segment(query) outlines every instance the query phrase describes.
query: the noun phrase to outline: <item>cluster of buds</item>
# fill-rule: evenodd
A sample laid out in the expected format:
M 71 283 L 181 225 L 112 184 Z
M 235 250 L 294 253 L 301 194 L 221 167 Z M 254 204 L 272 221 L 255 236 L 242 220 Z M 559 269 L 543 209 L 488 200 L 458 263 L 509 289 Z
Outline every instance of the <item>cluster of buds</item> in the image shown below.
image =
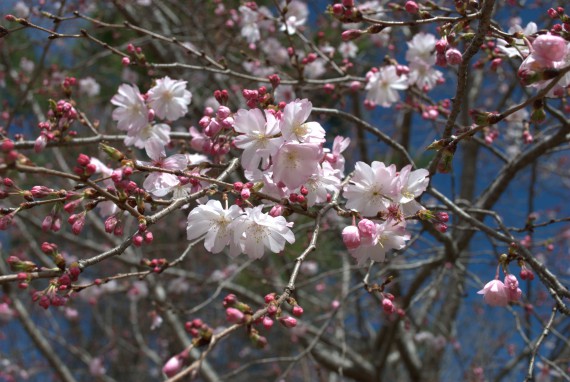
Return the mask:
M 263 326 L 267 329 L 271 328 L 273 324 L 273 319 L 277 319 L 281 325 L 287 328 L 292 328 L 298 325 L 297 319 L 291 316 L 286 316 L 282 315 L 282 311 L 279 307 L 277 303 L 277 296 L 274 292 L 266 295 L 264 299 L 267 305 L 267 314 L 262 318 L 262 322 Z M 287 299 L 287 303 L 292 306 L 293 311 L 293 315 L 300 317 L 304 312 L 302 307 L 298 304 L 294 298 Z
M 309 193 L 309 190 L 303 185 L 299 188 L 299 193 L 291 193 L 289 196 L 289 201 L 292 203 L 297 203 L 302 205 L 306 207 L 306 197 Z
M 515 302 L 519 301 L 522 294 L 517 278 L 511 274 L 506 274 L 504 281 L 504 283 L 498 279 L 498 271 L 496 277 L 496 278 L 486 284 L 482 290 L 478 291 L 478 294 L 482 294 L 486 303 L 491 306 L 506 306 L 511 302 Z
M 64 100 L 55 101 L 50 99 L 49 101 L 50 107 L 48 111 L 47 115 L 50 121 L 49 127 L 44 124 L 40 129 L 44 129 L 50 131 L 54 131 L 57 129 L 61 130 L 60 134 L 68 129 L 74 121 L 78 119 L 78 113 L 71 102 Z
M 335 18 L 344 23 L 354 23 L 362 21 L 362 14 L 359 9 L 354 6 L 355 4 L 354 0 L 344 0 L 340 3 L 336 3 L 328 8 L 328 12 L 334 16 Z
M 237 195 L 235 202 L 237 206 L 242 206 L 250 202 L 246 202 L 250 199 L 252 191 L 255 191 L 255 185 L 251 182 L 244 183 L 240 182 L 235 182 L 233 185 L 233 190 Z
M 76 165 L 73 169 L 74 173 L 79 176 L 86 179 L 95 173 L 97 169 L 95 164 L 91 163 L 91 158 L 84 154 L 79 154 L 79 155 L 76 161 Z
M 159 258 L 161 259 L 141 259 L 141 265 L 147 266 L 147 267 L 151 268 L 153 272 L 157 273 L 161 273 L 163 271 L 169 266 L 169 262 L 164 258 Z
M 187 321 L 185 324 L 185 330 L 193 337 L 193 341 L 194 346 L 200 346 L 204 345 L 209 344 L 213 335 L 213 329 L 201 320 L 197 318 L 191 321 Z
M 484 139 L 486 144 L 491 145 L 499 136 L 499 130 L 493 127 L 485 127 L 483 131 L 484 133 Z
M 406 314 L 404 310 L 396 305 L 394 301 L 395 300 L 395 296 L 393 294 L 384 292 L 386 293 L 382 293 L 382 308 L 385 313 L 389 315 L 393 314 L 394 313 L 398 314 L 398 316 L 402 318 L 406 316 Z
M 231 110 L 226 106 L 221 105 L 215 113 L 212 107 L 206 107 L 204 111 L 204 116 L 199 120 L 199 125 L 203 130 L 199 131 L 194 127 L 190 127 L 190 133 L 192 137 L 191 146 L 194 150 L 215 156 L 220 156 L 229 152 L 230 148 L 230 141 L 225 133 L 231 132 L 234 122 Z
M 436 65 L 441 66 L 453 65 L 457 65 L 461 64 L 462 60 L 462 55 L 460 51 L 455 48 L 451 47 L 446 36 L 436 42 L 435 48 L 436 52 Z
M 247 106 L 250 108 L 254 108 L 258 107 L 263 108 L 273 103 L 273 97 L 271 93 L 266 90 L 268 89 L 264 86 L 260 86 L 257 90 L 255 89 L 245 89 L 241 92 L 246 101 Z M 314 53 L 306 56 L 303 60 L 303 64 L 307 64 L 314 61 L 317 57 Z
M 146 62 L 146 58 L 144 54 L 141 47 L 134 46 L 133 44 L 129 43 L 127 46 L 127 52 L 129 55 L 128 57 L 124 57 L 122 58 L 122 62 L 123 66 L 128 66 L 133 62 L 138 62 L 143 64 Z
M 547 12 L 549 17 L 555 20 L 558 19 L 563 23 L 553 25 L 550 32 L 555 35 L 560 35 L 564 37 L 568 37 L 570 33 L 570 16 L 567 15 L 563 7 L 557 7 L 556 9 L 550 8 Z
M 13 141 L 10 139 L 6 138 L 1 141 L 0 145 L 0 149 L 4 154 L 5 152 L 5 161 L 8 163 L 12 163 L 18 158 L 18 154 L 16 150 L 15 149 L 15 145 Z
M 71 97 L 72 92 L 72 88 L 77 85 L 77 79 L 74 77 L 65 77 L 64 81 L 62 83 L 62 88 L 66 97 Z
M 133 245 L 139 247 L 143 245 L 143 243 L 150 244 L 153 242 L 153 236 L 152 232 L 148 231 L 146 224 L 144 221 L 139 223 L 138 230 L 137 234 L 133 238 Z M 152 262 L 154 262 L 152 266 L 153 266 L 155 272 L 160 272 L 165 269 L 164 267 L 168 264 L 165 259 L 156 260 L 158 259 L 153 259 Z
M 51 306 L 62 306 L 66 304 L 68 298 L 66 295 L 62 295 L 58 294 L 59 287 L 59 283 L 57 279 L 52 279 L 49 286 L 45 290 L 39 291 L 34 291 L 32 294 L 32 299 L 34 302 L 38 301 L 38 303 L 42 308 L 47 309 Z
M 108 233 L 112 233 L 116 236 L 122 236 L 124 232 L 124 226 L 121 219 L 123 214 L 123 211 L 121 211 L 116 214 L 111 215 L 106 219 L 104 223 L 105 231 Z

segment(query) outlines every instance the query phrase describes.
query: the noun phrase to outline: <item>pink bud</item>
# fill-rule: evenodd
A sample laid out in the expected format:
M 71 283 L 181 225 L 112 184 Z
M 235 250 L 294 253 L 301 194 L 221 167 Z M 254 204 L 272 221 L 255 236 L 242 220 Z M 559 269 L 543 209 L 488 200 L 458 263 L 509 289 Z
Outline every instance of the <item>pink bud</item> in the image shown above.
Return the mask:
M 437 53 L 445 53 L 449 45 L 447 39 L 441 39 L 437 41 L 435 47 Z
M 270 216 L 274 217 L 281 216 L 283 213 L 284 207 L 281 205 L 276 205 L 272 207 L 269 213 Z
M 77 159 L 77 164 L 84 167 L 88 165 L 91 161 L 90 157 L 84 154 L 79 154 L 78 158 Z
M 452 48 L 453 49 L 448 49 L 445 54 L 446 59 L 449 64 L 452 65 L 456 65 L 461 64 L 462 60 L 462 55 L 460 51 L 456 49 Z
M 419 9 L 419 8 L 418 4 L 414 1 L 407 1 L 405 5 L 405 9 L 408 13 L 413 14 L 414 14 L 418 13 Z
M 449 217 L 448 213 L 444 212 L 438 212 L 436 215 L 437 219 L 441 222 L 445 223 L 449 221 Z
M 125 66 L 129 66 L 130 64 L 130 59 L 127 57 L 123 57 L 122 60 L 122 65 Z
M 385 297 L 382 301 L 382 306 L 385 313 L 390 314 L 395 312 L 395 308 L 393 303 L 390 299 L 386 298 Z
M 244 313 L 239 310 L 235 308 L 230 307 L 226 309 L 226 320 L 231 323 L 242 323 L 244 319 Z
M 35 141 L 34 146 L 34 150 L 36 153 L 40 153 L 47 145 L 47 137 L 43 134 L 41 134 Z
M 304 312 L 303 308 L 301 306 L 297 305 L 295 305 L 292 310 L 293 315 L 297 317 L 301 317 Z
M 139 247 L 142 245 L 144 239 L 143 238 L 141 235 L 138 234 L 134 236 L 133 241 L 132 241 L 134 246 Z
M 493 280 L 488 282 L 482 290 L 478 291 L 478 294 L 483 294 L 485 302 L 492 306 L 506 306 L 509 301 L 509 297 L 507 289 L 503 283 L 499 280 Z
M 350 41 L 359 38 L 363 33 L 362 31 L 354 29 L 349 29 L 351 30 L 344 31 L 341 35 L 341 39 L 344 41 Z
M 280 318 L 279 321 L 282 325 L 288 328 L 292 328 L 296 326 L 297 325 L 297 321 L 294 317 L 288 316 L 284 318 Z
M 178 355 L 177 355 L 170 358 L 163 367 L 162 370 L 165 375 L 170 378 L 174 376 L 182 369 L 183 363 L 181 359 Z
M 273 326 L 274 322 L 270 317 L 266 316 L 264 316 L 262 323 L 265 328 L 265 329 L 269 329 Z
M 344 243 L 348 249 L 355 249 L 359 247 L 361 243 L 360 233 L 358 227 L 354 226 L 351 225 L 344 228 L 342 232 L 342 238 Z
M 251 192 L 249 188 L 243 188 L 241 191 L 240 195 L 243 200 L 246 200 L 250 198 L 251 194 Z

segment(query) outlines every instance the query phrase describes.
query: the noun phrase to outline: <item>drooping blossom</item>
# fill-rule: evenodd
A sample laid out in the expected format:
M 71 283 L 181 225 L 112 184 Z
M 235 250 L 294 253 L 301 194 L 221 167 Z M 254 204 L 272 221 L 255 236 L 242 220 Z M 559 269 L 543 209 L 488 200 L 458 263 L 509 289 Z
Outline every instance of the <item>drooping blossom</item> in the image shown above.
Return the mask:
M 333 142 L 333 147 L 331 152 L 326 152 L 329 150 L 325 148 L 325 160 L 330 163 L 332 168 L 340 171 L 341 174 L 344 174 L 345 160 L 344 156 L 342 154 L 348 147 L 351 141 L 350 138 L 340 136 L 336 136 Z
M 390 107 L 393 103 L 398 102 L 400 98 L 398 90 L 404 90 L 408 88 L 408 79 L 406 75 L 397 75 L 396 67 L 391 65 L 392 66 L 383 67 L 376 71 L 369 71 L 366 76 L 367 79 L 366 90 L 368 90 L 366 100 L 382 107 Z
M 267 247 L 274 254 L 281 252 L 284 248 L 286 241 L 291 244 L 295 242 L 295 237 L 284 217 L 280 216 L 274 217 L 262 211 L 263 205 L 245 209 L 245 214 L 237 218 L 232 225 L 234 232 L 234 241 L 239 244 L 243 252 L 253 259 L 258 259 L 262 257 Z
M 230 254 L 235 255 L 239 254 L 240 249 L 236 244 L 234 237 L 234 226 L 231 224 L 242 214 L 241 209 L 236 205 L 232 205 L 229 209 L 224 209 L 219 201 L 215 200 L 209 200 L 206 204 L 195 207 L 190 213 L 188 217 L 187 234 L 188 240 L 193 240 L 205 235 L 204 247 L 210 252 L 215 253 L 221 252 L 226 246 L 230 245 Z
M 187 81 L 173 80 L 167 76 L 157 80 L 155 86 L 148 91 L 148 102 L 159 118 L 175 121 L 185 115 L 188 111 L 188 106 L 191 102 L 192 96 L 191 92 L 186 89 Z
M 410 71 L 408 75 L 408 80 L 410 85 L 414 85 L 414 84 L 423 90 L 430 90 L 439 82 L 443 80 L 443 74 L 439 71 L 434 68 L 433 65 L 427 63 L 423 61 L 418 60 L 410 63 L 409 66 Z
M 148 124 L 148 109 L 137 86 L 133 85 L 121 84 L 118 89 L 118 93 L 113 96 L 110 103 L 118 107 L 113 110 L 112 116 L 113 120 L 117 121 L 117 128 L 120 130 L 129 132 L 131 131 L 135 132 L 140 130 Z
M 495 279 L 487 283 L 482 290 L 481 290 L 476 293 L 484 295 L 484 300 L 488 305 L 495 306 L 506 306 L 509 301 L 509 296 L 506 288 L 503 282 L 497 279 Z

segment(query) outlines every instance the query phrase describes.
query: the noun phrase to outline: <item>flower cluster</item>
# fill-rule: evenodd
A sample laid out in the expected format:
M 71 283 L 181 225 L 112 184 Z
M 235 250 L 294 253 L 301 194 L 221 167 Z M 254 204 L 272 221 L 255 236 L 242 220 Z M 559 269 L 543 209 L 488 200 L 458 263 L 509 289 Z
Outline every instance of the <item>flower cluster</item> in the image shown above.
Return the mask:
M 111 103 L 116 106 L 112 114 L 113 120 L 117 121 L 118 129 L 126 132 L 125 145 L 148 149 L 149 145 L 157 142 L 164 147 L 170 140 L 170 126 L 163 123 L 156 124 L 152 123 L 155 117 L 168 120 L 172 122 L 184 116 L 187 112 L 192 96 L 191 92 L 186 89 L 186 81 L 174 80 L 168 77 L 156 80 L 156 85 L 149 90 L 146 95 L 141 94 L 139 88 L 135 85 L 122 84 L 119 88 L 117 94 L 111 99 Z
M 236 204 L 224 209 L 218 200 L 209 200 L 206 204 L 198 206 L 191 211 L 188 217 L 187 235 L 188 241 L 204 236 L 205 240 L 204 245 L 209 252 L 219 253 L 228 245 L 230 255 L 235 256 L 241 253 L 247 254 L 252 259 L 262 258 L 266 248 L 275 253 L 281 252 L 284 248 L 286 242 L 294 243 L 295 238 L 290 228 L 291 224 L 286 221 L 284 217 L 280 216 L 275 217 L 262 212 L 263 205 L 251 208 L 240 209 Z
M 434 68 L 436 61 L 436 50 L 439 52 L 435 35 L 424 33 L 418 33 L 408 44 L 408 50 L 405 55 L 409 66 L 399 65 L 391 65 L 379 68 L 372 68 L 366 75 L 367 83 L 366 87 L 367 93 L 365 104 L 369 109 L 377 105 L 384 107 L 389 107 L 394 103 L 399 101 L 398 90 L 405 90 L 409 87 L 415 85 L 423 91 L 429 91 L 437 84 L 443 82 L 443 74 Z M 443 50 L 443 62 L 453 64 L 461 63 L 461 53 L 455 49 L 449 49 L 446 44 Z

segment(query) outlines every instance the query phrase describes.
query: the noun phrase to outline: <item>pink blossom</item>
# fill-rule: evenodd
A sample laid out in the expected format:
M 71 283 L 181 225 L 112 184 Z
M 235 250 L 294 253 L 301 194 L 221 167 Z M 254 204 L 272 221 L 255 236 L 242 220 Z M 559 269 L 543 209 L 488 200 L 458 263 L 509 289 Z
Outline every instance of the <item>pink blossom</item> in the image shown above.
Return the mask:
M 273 114 L 267 111 L 263 112 L 259 109 L 245 110 L 241 109 L 234 115 L 234 130 L 240 134 L 234 139 L 235 146 L 244 150 L 241 159 L 242 166 L 247 170 L 252 171 L 258 168 L 260 164 L 267 166 L 269 161 L 269 157 L 275 155 L 284 139 L 276 136 L 279 132 L 278 122 Z
M 292 141 L 316 143 L 323 143 L 325 140 L 325 131 L 319 123 L 315 122 L 306 122 L 312 110 L 312 103 L 306 99 L 301 100 L 296 100 L 287 104 L 283 110 L 283 114 L 279 123 L 279 127 L 286 142 Z
M 234 231 L 234 241 L 240 245 L 243 253 L 247 254 L 251 259 L 258 259 L 263 256 L 266 246 L 272 253 L 279 253 L 284 249 L 286 241 L 291 244 L 295 242 L 295 237 L 286 220 L 283 216 L 274 217 L 268 214 L 262 212 L 263 205 L 245 209 L 245 214 L 235 219 L 231 227 Z
M 290 189 L 295 189 L 303 184 L 314 174 L 318 171 L 319 162 L 322 156 L 322 150 L 319 145 L 310 143 L 300 143 L 288 142 L 281 146 L 274 158 L 273 171 L 273 180 L 278 183 L 281 182 Z
M 187 81 L 173 80 L 167 76 L 157 80 L 155 86 L 148 91 L 148 100 L 149 104 L 156 113 L 159 118 L 166 119 L 174 121 L 184 116 L 188 110 L 188 106 L 191 102 L 192 96 L 191 92 L 186 89 Z
M 499 280 L 495 279 L 487 283 L 482 290 L 478 291 L 478 294 L 484 294 L 484 300 L 488 305 L 495 306 L 506 306 L 509 301 L 509 296 L 506 288 L 504 284 Z
M 541 60 L 549 62 L 553 62 L 562 60 L 565 57 L 567 49 L 567 42 L 562 37 L 548 34 L 544 35 L 540 35 L 532 42 L 533 53 L 531 53 Z
M 118 93 L 113 96 L 111 103 L 118 107 L 112 112 L 112 119 L 118 122 L 117 127 L 119 130 L 128 131 L 138 131 L 148 124 L 148 110 L 137 86 L 123 84 L 118 87 Z
M 205 235 L 204 247 L 210 252 L 215 253 L 219 253 L 228 245 L 230 245 L 230 254 L 235 255 L 239 254 L 239 248 L 234 240 L 234 231 L 231 223 L 242 213 L 239 207 L 234 205 L 228 209 L 224 209 L 219 201 L 215 200 L 209 200 L 206 204 L 195 207 L 188 216 L 187 235 L 188 240 L 193 240 Z
M 394 165 L 387 167 L 383 162 L 373 161 L 371 166 L 363 162 L 357 162 L 355 166 L 355 171 L 350 184 L 344 189 L 344 196 L 347 200 L 346 207 L 349 209 L 353 209 L 367 216 L 373 216 L 381 211 L 385 211 L 390 204 L 395 195 L 396 187 L 396 169 Z

